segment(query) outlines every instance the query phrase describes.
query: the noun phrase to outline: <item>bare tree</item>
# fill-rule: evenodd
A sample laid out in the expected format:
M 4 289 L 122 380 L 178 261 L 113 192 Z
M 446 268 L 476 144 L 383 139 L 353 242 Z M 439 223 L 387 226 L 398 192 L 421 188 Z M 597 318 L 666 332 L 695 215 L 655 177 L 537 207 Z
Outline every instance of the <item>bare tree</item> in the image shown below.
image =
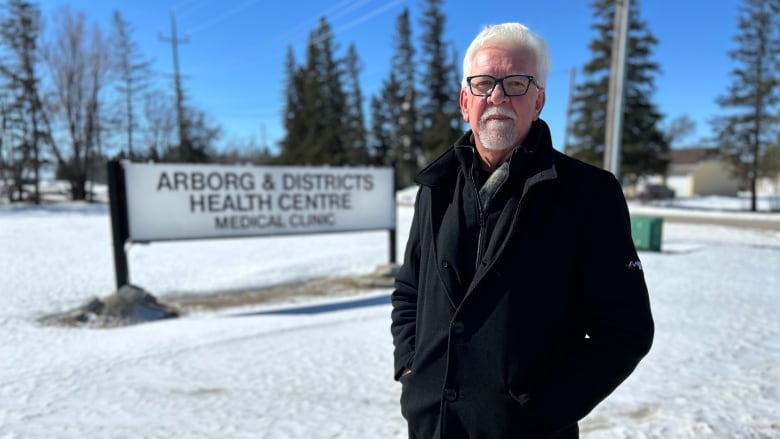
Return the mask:
M 70 182 L 72 199 L 82 200 L 87 198 L 86 184 L 91 170 L 95 167 L 94 159 L 100 145 L 102 126 L 100 116 L 101 104 L 101 93 L 109 72 L 109 59 L 107 45 L 99 28 L 95 27 L 91 31 L 87 31 L 83 13 L 72 14 L 69 8 L 65 7 L 60 10 L 58 28 L 54 35 L 54 40 L 45 49 L 45 59 L 51 73 L 56 92 L 54 106 L 56 112 L 57 120 L 63 124 L 69 140 L 71 154 L 60 161 L 60 175 Z M 60 149 L 56 148 L 58 157 L 64 157 Z
M 682 115 L 670 121 L 670 123 L 666 126 L 664 130 L 667 141 L 669 145 L 680 147 L 679 143 L 680 143 L 694 133 L 696 129 L 696 124 L 688 115 Z
M 146 123 L 146 128 L 144 137 L 144 141 L 149 149 L 148 154 L 151 159 L 157 160 L 161 157 L 169 155 L 174 141 L 177 128 L 177 120 L 175 117 L 175 112 L 170 103 L 173 100 L 159 92 L 151 92 L 144 95 L 144 105 L 143 112 Z
M 137 128 L 136 112 L 135 105 L 140 95 L 148 86 L 151 61 L 141 57 L 137 43 L 132 40 L 133 28 L 122 16 L 119 11 L 114 10 L 112 22 L 111 47 L 114 55 L 112 62 L 113 68 L 118 76 L 119 82 L 118 91 L 123 102 L 121 116 L 123 130 L 126 134 L 126 156 L 131 159 L 134 155 L 133 146 L 133 135 Z

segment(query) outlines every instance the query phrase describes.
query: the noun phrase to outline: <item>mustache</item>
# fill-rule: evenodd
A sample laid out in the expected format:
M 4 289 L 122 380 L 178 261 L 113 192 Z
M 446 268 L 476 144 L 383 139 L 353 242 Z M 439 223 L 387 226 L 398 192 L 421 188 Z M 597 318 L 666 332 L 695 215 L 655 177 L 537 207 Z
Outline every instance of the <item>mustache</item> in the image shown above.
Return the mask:
M 493 116 L 502 116 L 510 118 L 514 121 L 516 119 L 515 114 L 511 111 L 505 108 L 501 107 L 488 107 L 485 111 L 480 118 L 480 122 L 484 123 L 489 118 Z

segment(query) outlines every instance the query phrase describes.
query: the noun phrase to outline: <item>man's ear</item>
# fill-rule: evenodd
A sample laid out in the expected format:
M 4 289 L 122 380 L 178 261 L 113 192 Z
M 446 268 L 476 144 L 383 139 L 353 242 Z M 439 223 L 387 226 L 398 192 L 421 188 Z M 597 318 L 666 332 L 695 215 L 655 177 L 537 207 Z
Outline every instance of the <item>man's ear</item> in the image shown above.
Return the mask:
M 469 123 L 468 102 L 468 97 L 467 92 L 465 88 L 461 88 L 459 98 L 459 104 L 461 113 L 463 118 L 465 122 Z
M 535 106 L 535 118 L 534 120 L 538 119 L 541 113 L 546 101 L 546 92 L 545 94 L 546 88 L 540 89 L 536 99 Z

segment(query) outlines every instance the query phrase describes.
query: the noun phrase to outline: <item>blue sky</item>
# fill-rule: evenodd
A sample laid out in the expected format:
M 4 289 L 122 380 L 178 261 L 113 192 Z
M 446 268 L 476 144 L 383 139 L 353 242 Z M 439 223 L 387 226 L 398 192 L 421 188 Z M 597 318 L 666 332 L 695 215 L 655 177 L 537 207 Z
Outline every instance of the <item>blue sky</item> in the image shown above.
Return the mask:
M 223 140 L 253 138 L 272 147 L 282 138 L 281 111 L 283 107 L 284 59 L 287 47 L 293 47 L 300 63 L 303 59 L 306 39 L 320 17 L 325 16 L 331 24 L 342 56 L 350 43 L 354 43 L 364 64 L 360 82 L 367 98 L 375 94 L 388 73 L 397 16 L 406 6 L 410 9 L 415 37 L 420 36 L 421 0 L 352 0 L 279 2 L 262 0 L 229 1 L 225 0 L 44 0 L 40 3 L 50 31 L 58 8 L 66 4 L 74 11 L 83 11 L 90 22 L 108 31 L 113 9 L 119 10 L 135 29 L 134 36 L 144 56 L 153 59 L 159 89 L 170 89 L 172 66 L 172 48 L 159 37 L 170 37 L 170 11 L 175 10 L 179 37 L 189 41 L 179 46 L 179 65 L 185 79 L 184 86 L 190 100 L 224 128 Z M 704 1 L 643 0 L 639 4 L 641 15 L 659 41 L 652 58 L 661 65 L 662 73 L 656 77 L 657 92 L 651 99 L 670 120 L 685 114 L 696 122 L 696 133 L 683 142 L 690 146 L 711 135 L 709 121 L 719 110 L 715 101 L 732 79 L 729 74 L 733 67 L 726 51 L 735 47 L 733 38 L 737 31 L 738 0 Z M 454 43 L 461 58 L 473 37 L 484 25 L 519 20 L 547 39 L 552 55 L 552 67 L 547 86 L 547 102 L 542 116 L 551 126 L 555 146 L 562 149 L 571 68 L 577 69 L 576 81 L 584 80 L 580 69 L 592 57 L 587 46 L 596 35 L 591 26 L 593 19 L 589 1 L 551 0 L 540 2 L 449 0 L 442 6 L 447 19 L 444 37 Z

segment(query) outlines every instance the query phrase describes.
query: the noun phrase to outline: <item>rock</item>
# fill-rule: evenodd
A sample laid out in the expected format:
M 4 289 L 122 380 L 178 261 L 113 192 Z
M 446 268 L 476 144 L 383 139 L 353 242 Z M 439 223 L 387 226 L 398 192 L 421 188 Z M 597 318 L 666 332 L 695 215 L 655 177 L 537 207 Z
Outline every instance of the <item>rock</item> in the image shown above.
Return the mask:
M 179 313 L 172 308 L 158 302 L 156 298 L 141 288 L 130 284 L 121 286 L 115 295 L 109 296 L 111 303 L 109 316 L 121 318 L 141 322 L 158 320 L 167 318 L 178 317 Z
M 88 300 L 80 307 L 57 316 L 50 316 L 42 320 L 68 324 L 89 324 L 93 326 L 109 327 L 153 321 L 179 316 L 179 312 L 172 307 L 161 303 L 151 294 L 136 285 L 125 284 L 117 292 L 102 299 L 95 297 Z

